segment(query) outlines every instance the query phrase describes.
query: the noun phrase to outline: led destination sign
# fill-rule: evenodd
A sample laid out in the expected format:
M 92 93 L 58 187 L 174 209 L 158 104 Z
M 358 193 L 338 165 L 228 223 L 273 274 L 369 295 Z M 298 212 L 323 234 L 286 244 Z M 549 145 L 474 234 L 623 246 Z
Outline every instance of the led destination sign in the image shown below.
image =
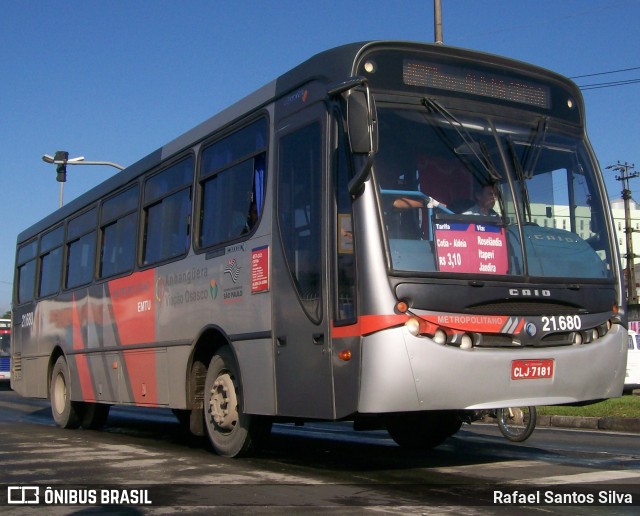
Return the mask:
M 403 80 L 406 85 L 431 88 L 487 97 L 534 106 L 546 109 L 550 109 L 550 90 L 548 86 L 530 81 L 525 81 L 516 77 L 496 73 L 485 70 L 478 70 L 414 60 L 405 59 L 403 63 Z

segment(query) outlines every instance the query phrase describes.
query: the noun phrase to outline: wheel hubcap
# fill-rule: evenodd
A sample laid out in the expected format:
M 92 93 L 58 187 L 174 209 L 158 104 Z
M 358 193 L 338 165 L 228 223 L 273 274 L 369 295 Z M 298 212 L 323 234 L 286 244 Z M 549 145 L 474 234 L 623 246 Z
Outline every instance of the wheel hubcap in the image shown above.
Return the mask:
M 54 388 L 54 407 L 57 413 L 62 414 L 66 403 L 66 386 L 64 378 L 60 373 L 56 378 Z
M 233 381 L 231 377 L 227 372 L 219 376 L 214 383 L 211 390 L 209 403 L 211 415 L 216 425 L 222 429 L 230 432 L 236 425 L 238 419 L 237 404 L 237 398 Z

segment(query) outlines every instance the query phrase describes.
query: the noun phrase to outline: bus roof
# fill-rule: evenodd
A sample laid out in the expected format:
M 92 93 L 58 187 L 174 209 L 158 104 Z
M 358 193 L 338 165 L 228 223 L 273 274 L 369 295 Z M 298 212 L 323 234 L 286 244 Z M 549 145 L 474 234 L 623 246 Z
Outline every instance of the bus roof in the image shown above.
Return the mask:
M 490 62 L 506 69 L 524 69 L 545 79 L 563 83 L 567 87 L 575 91 L 576 98 L 583 102 L 579 90 L 572 81 L 551 71 L 526 63 L 503 57 L 465 49 L 427 43 L 396 41 L 368 41 L 348 44 L 330 49 L 317 54 L 215 115 L 106 180 L 20 233 L 17 238 L 18 245 L 29 240 L 38 234 L 132 181 L 151 169 L 208 137 L 214 132 L 224 128 L 250 113 L 260 109 L 277 99 L 309 82 L 316 80 L 329 84 L 342 81 L 354 75 L 357 62 L 363 53 L 372 49 L 382 49 L 387 48 L 424 51 L 442 56 L 457 57 L 479 62 Z

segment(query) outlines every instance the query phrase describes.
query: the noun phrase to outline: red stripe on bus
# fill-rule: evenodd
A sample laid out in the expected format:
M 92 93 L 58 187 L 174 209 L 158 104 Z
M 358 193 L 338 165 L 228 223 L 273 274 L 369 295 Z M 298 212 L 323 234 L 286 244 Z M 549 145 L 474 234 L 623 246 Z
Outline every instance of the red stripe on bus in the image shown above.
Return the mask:
M 87 401 L 96 399 L 88 363 L 86 355 L 75 355 L 76 368 L 78 375 L 83 400 Z M 85 345 L 81 328 L 81 318 L 79 312 L 83 308 L 86 312 L 86 301 L 79 307 L 74 294 L 72 301 L 72 307 L 73 349 L 84 349 Z
M 417 317 L 436 327 L 460 331 L 471 331 L 487 333 L 500 333 L 505 323 L 509 320 L 509 316 L 479 315 L 453 314 L 437 314 Z M 374 315 L 362 316 L 356 324 L 345 326 L 335 326 L 332 321 L 331 333 L 333 338 L 343 338 L 361 336 L 404 324 L 411 316 L 404 314 L 397 315 Z M 524 318 L 520 319 L 515 329 L 509 334 L 517 334 L 521 332 L 525 322 Z
M 83 401 L 92 401 L 96 400 L 95 393 L 92 382 L 88 361 L 86 355 L 79 355 L 75 355 L 76 369 L 77 370 L 81 388 Z
M 510 316 L 466 314 L 440 314 L 432 316 L 426 315 L 422 316 L 423 319 L 437 326 L 454 330 L 487 333 L 501 333 L 502 329 L 509 319 Z
M 118 332 L 120 344 L 127 345 L 155 342 L 155 310 L 154 287 L 154 271 L 151 269 L 143 272 L 136 273 L 126 277 L 110 281 L 108 285 L 110 299 Z
M 158 400 L 156 356 L 156 351 L 152 350 L 131 350 L 123 352 L 123 357 L 125 362 L 134 401 L 137 405 L 158 405 Z
M 410 318 L 405 314 L 396 314 L 392 315 L 366 315 L 359 318 L 356 324 L 345 326 L 335 326 L 332 321 L 331 333 L 333 338 L 344 338 L 361 336 L 404 324 Z

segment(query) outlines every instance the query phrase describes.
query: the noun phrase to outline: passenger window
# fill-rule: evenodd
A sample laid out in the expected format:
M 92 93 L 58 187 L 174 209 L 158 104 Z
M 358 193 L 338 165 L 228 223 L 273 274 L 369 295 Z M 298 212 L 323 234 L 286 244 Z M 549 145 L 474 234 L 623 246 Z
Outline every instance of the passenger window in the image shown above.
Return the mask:
M 73 219 L 69 222 L 67 232 L 67 252 L 66 276 L 65 288 L 73 288 L 90 283 L 93 277 L 95 262 L 97 211 L 95 208 Z
M 101 229 L 101 251 L 99 277 L 104 278 L 127 272 L 133 269 L 136 248 L 137 222 L 137 211 L 139 192 L 139 188 L 137 185 L 103 202 L 100 225 Z
M 22 303 L 30 301 L 34 298 L 36 268 L 37 246 L 37 242 L 35 240 L 22 246 L 18 249 L 17 260 L 18 292 L 18 297 L 17 302 Z
M 40 280 L 38 293 L 39 297 L 44 297 L 55 293 L 60 289 L 62 266 L 62 259 L 63 255 L 62 250 L 64 232 L 64 228 L 61 226 L 42 236 L 40 244 Z
M 189 249 L 191 204 L 191 187 L 193 175 L 194 163 L 193 158 L 189 158 L 151 177 L 146 183 L 144 193 L 144 220 L 143 251 L 142 258 L 144 266 L 184 255 Z
M 208 247 L 239 238 L 252 232 L 263 211 L 266 164 L 267 124 L 265 119 L 261 119 L 206 148 L 202 155 L 200 171 L 201 204 L 198 241 L 199 247 Z

